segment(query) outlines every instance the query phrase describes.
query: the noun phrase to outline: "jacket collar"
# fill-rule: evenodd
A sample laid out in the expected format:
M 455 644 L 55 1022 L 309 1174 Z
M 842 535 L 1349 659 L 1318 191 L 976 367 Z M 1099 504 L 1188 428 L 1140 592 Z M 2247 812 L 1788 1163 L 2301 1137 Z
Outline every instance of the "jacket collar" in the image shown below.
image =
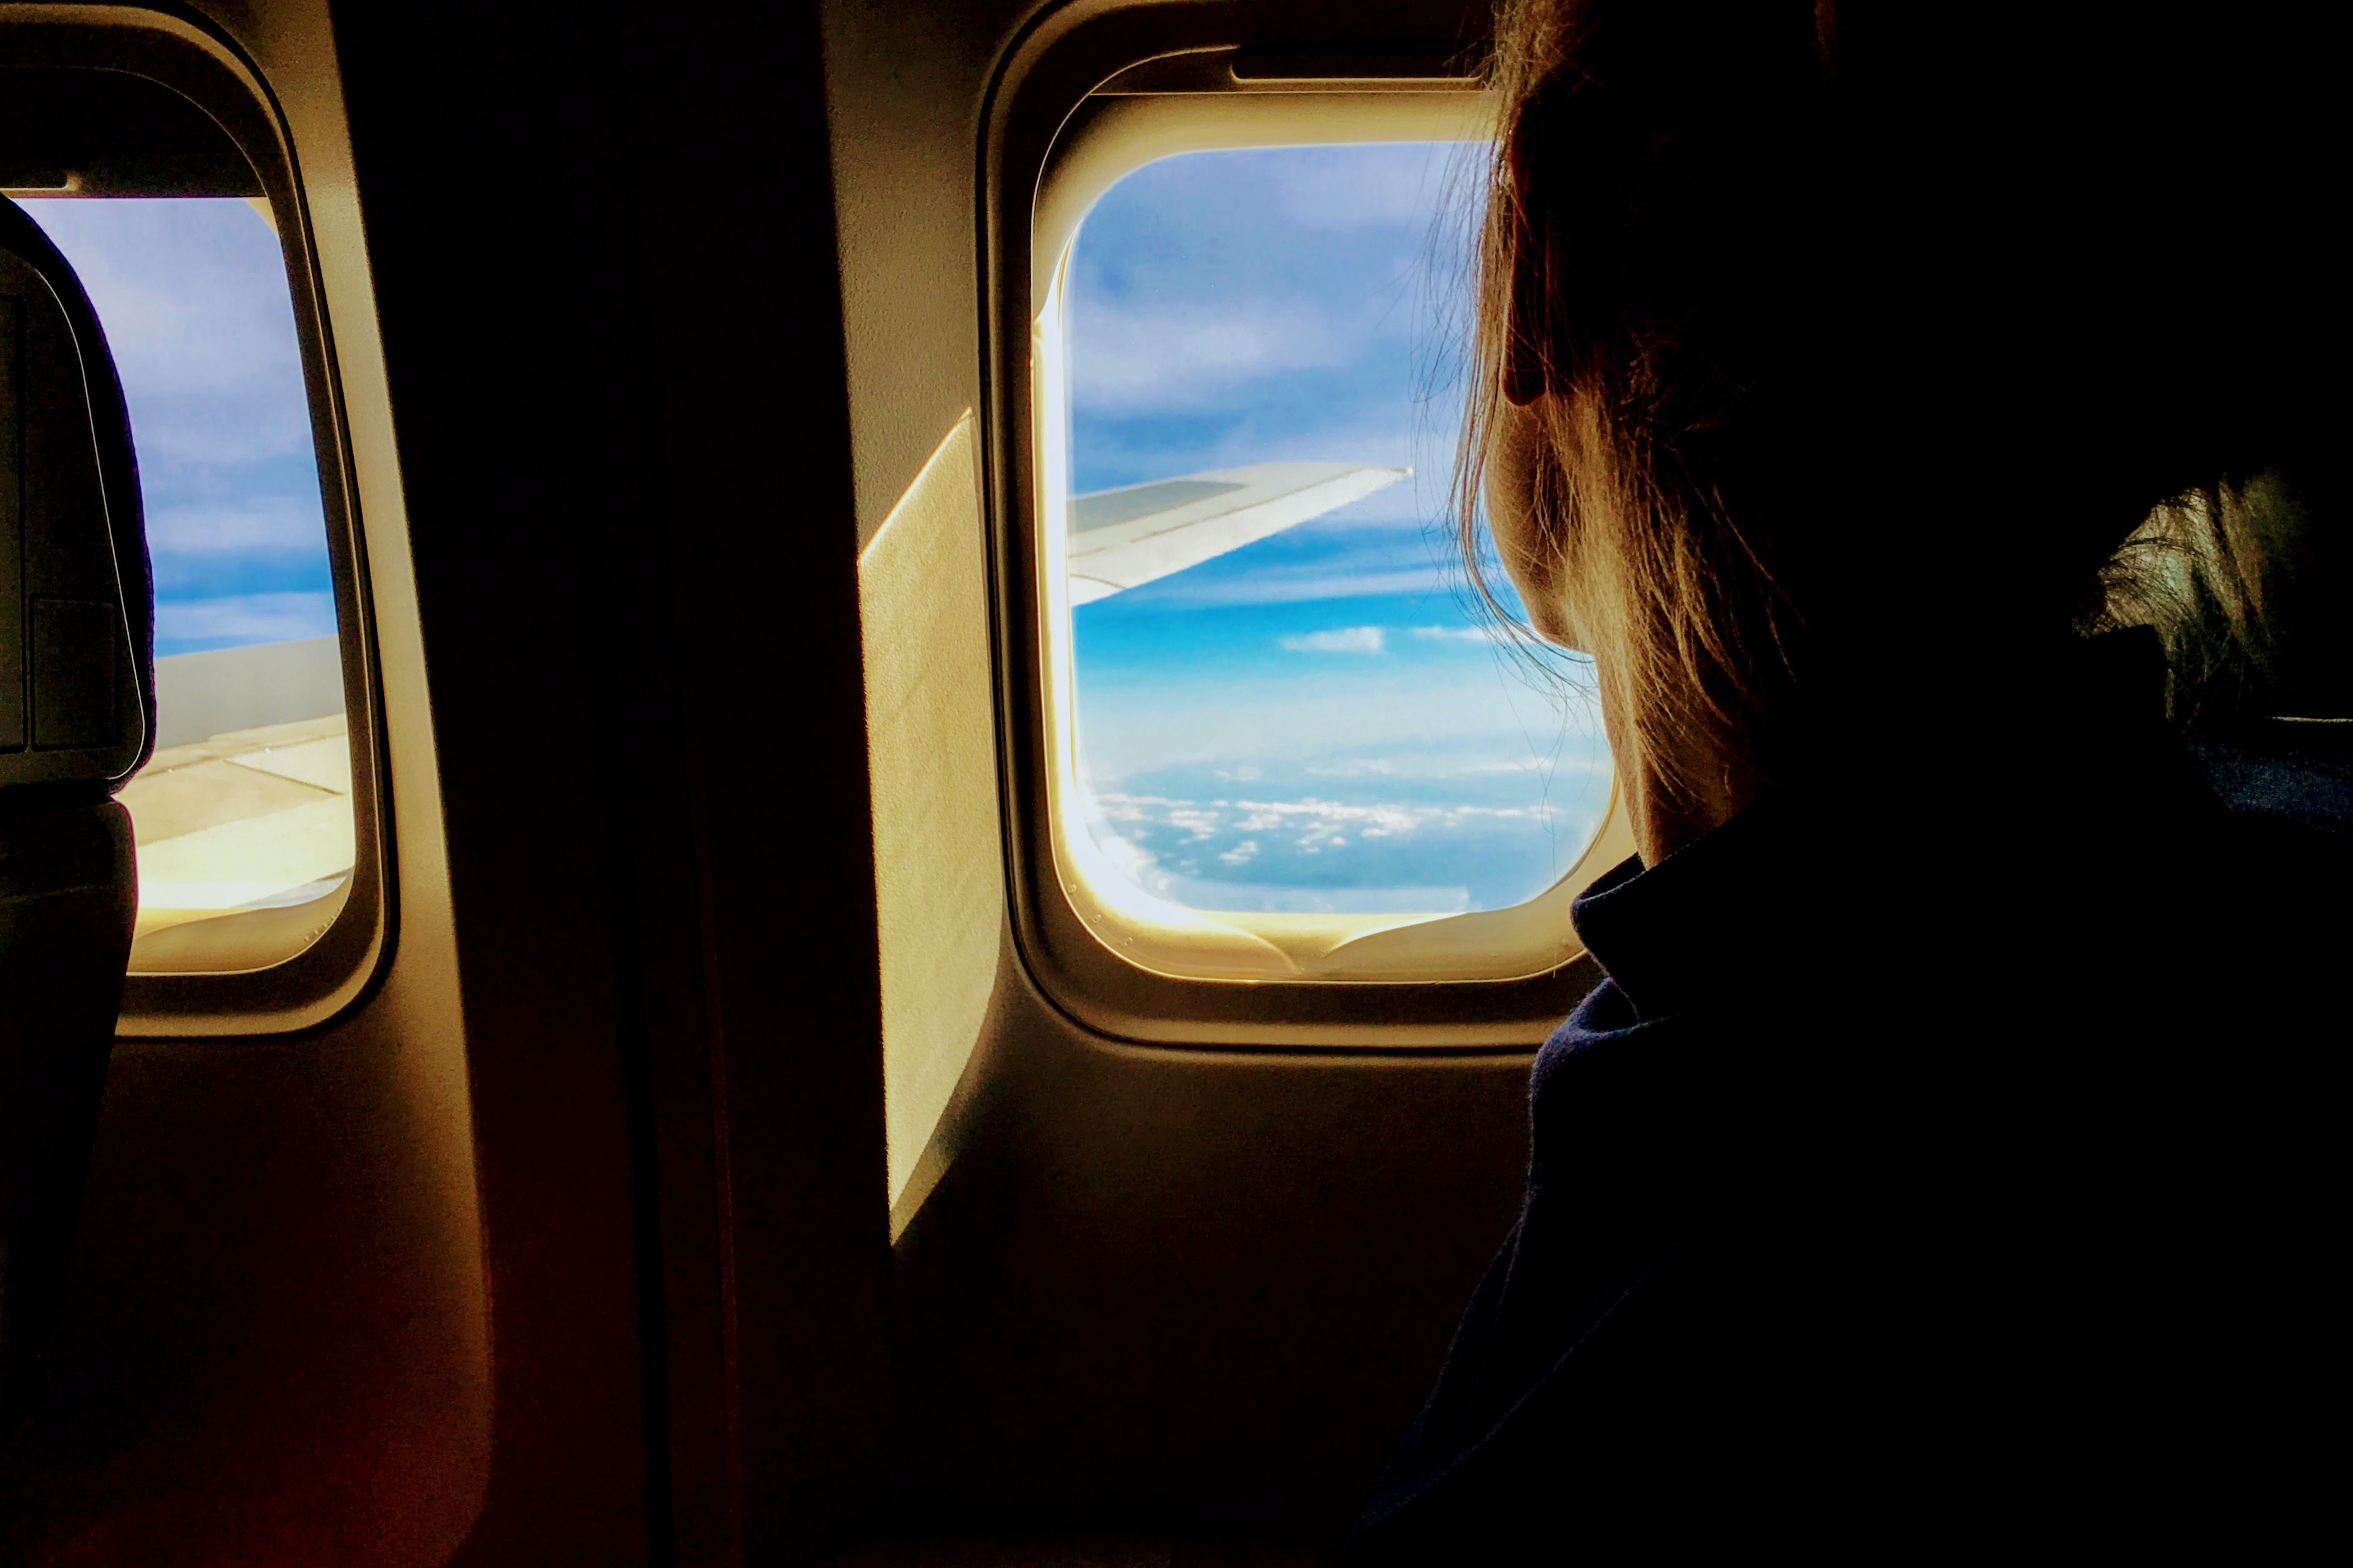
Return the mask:
M 1820 893 L 1835 874 L 1836 856 L 1807 803 L 1785 793 L 1757 805 L 1647 868 L 1637 856 L 1612 868 L 1573 902 L 1572 918 L 1578 935 L 1645 1022 L 1688 1010 L 1787 960 L 1799 928 L 1819 934 Z
M 1891 951 L 1971 934 L 2003 871 L 2066 863 L 2083 837 L 2181 801 L 2180 749 L 2162 720 L 2162 654 L 2144 627 L 2085 639 L 2056 651 L 2042 665 L 2041 688 L 2016 688 L 2004 712 L 1915 712 L 1647 868 L 1634 857 L 1606 873 L 1572 904 L 1575 930 L 1644 1022 L 1692 1009 L 1764 982 L 1806 973 L 1834 984 L 1841 973 L 1865 984 Z

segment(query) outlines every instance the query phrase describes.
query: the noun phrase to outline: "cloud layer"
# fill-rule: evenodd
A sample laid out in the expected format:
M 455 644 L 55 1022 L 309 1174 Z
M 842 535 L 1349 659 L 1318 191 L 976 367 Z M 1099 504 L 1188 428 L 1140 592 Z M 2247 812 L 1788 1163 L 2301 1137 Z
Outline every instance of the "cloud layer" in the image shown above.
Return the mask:
M 1229 770 L 1258 775 L 1240 781 L 1206 767 L 1175 768 L 1085 796 L 1088 831 L 1123 873 L 1148 892 L 1198 908 L 1273 911 L 1440 912 L 1503 907 L 1539 893 L 1581 856 L 1608 803 L 1607 775 L 1482 765 L 1434 772 L 1427 753 L 1390 756 L 1327 755 L 1293 765 Z

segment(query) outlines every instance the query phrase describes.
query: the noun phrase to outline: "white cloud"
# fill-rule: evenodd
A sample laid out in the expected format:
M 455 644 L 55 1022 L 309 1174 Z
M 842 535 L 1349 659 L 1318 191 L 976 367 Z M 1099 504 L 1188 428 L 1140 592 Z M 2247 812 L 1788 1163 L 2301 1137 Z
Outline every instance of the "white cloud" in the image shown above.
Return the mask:
M 1166 814 L 1166 819 L 1171 826 L 1186 831 L 1194 842 L 1206 840 L 1217 832 L 1221 822 L 1219 812 L 1186 806 L 1169 809 Z
M 1422 781 L 1520 773 L 1556 773 L 1568 778 L 1609 770 L 1609 761 L 1563 760 L 1556 754 L 1544 753 L 1503 760 L 1465 760 L 1449 751 L 1402 760 L 1382 757 L 1354 757 L 1329 763 L 1304 765 L 1298 771 L 1309 778 L 1344 780 L 1376 778 Z
M 1424 640 L 1481 644 L 1493 643 L 1499 640 L 1494 633 L 1481 626 L 1467 625 L 1460 626 L 1431 626 L 1412 627 L 1412 635 L 1415 638 Z
M 1428 227 L 1440 214 L 1456 148 L 1451 144 L 1425 145 L 1409 143 L 1379 149 L 1335 149 L 1325 155 L 1295 153 L 1278 166 L 1277 184 L 1285 216 L 1299 226 L 1314 228 L 1356 228 L 1375 226 Z
M 1166 412 L 1204 407 L 1225 402 L 1235 388 L 1258 379 L 1293 372 L 1345 365 L 1356 359 L 1361 344 L 1351 335 L 1336 329 L 1313 301 L 1268 300 L 1192 303 L 1142 309 L 1099 303 L 1085 304 L 1077 313 L 1071 334 L 1074 392 L 1077 404 L 1090 413 Z
M 122 377 L 142 455 L 207 463 L 236 463 L 309 452 L 311 434 L 282 250 L 267 223 L 242 199 L 153 201 L 42 201 L 30 204 L 31 213 L 71 261 L 94 305 Z
M 1259 852 L 1260 846 L 1255 839 L 1245 839 L 1235 845 L 1233 848 L 1219 855 L 1219 861 L 1230 866 L 1241 866 L 1255 858 Z
M 1190 806 L 1192 802 L 1161 796 L 1127 795 L 1114 792 L 1097 792 L 1091 796 L 1096 815 L 1108 820 L 1123 822 L 1149 822 L 1156 819 L 1154 808 L 1172 808 Z
M 1548 755 L 1534 755 L 1515 760 L 1491 762 L 1466 766 L 1455 771 L 1463 775 L 1473 775 L 1523 773 L 1558 772 L 1568 774 L 1597 774 L 1608 772 L 1609 764 L 1606 762 L 1561 763 L 1556 757 Z
M 1377 655 L 1386 652 L 1386 633 L 1384 627 L 1366 626 L 1282 637 L 1278 640 L 1282 647 L 1293 652 L 1362 654 Z
M 1244 815 L 1232 830 L 1247 834 L 1295 833 L 1294 847 L 1307 852 L 1346 846 L 1350 833 L 1366 839 L 1395 837 L 1428 827 L 1452 828 L 1478 820 L 1521 820 L 1539 816 L 1537 807 L 1393 803 L 1350 804 L 1310 796 L 1299 800 L 1239 801 L 1232 805 Z M 1193 842 L 1208 837 L 1219 826 L 1217 814 L 1199 810 L 1192 802 L 1106 793 L 1093 796 L 1091 814 L 1100 821 L 1148 824 L 1156 821 L 1187 831 Z M 1242 840 L 1221 857 L 1234 865 L 1259 854 L 1255 838 Z
M 259 496 L 234 506 L 181 506 L 160 509 L 146 519 L 151 549 L 158 554 L 195 555 L 252 551 L 321 552 L 324 546 L 323 517 L 318 501 L 313 497 Z
M 1206 606 L 1312 602 L 1327 599 L 1447 593 L 1453 584 L 1437 569 L 1348 572 L 1311 569 L 1294 572 L 1275 568 L 1239 576 L 1192 583 L 1180 576 L 1166 580 L 1168 585 L 1152 584 L 1155 596 L 1172 604 Z
M 312 434 L 299 383 L 252 388 L 229 388 L 162 395 L 131 379 L 132 373 L 126 367 L 125 378 L 136 446 L 142 458 L 169 458 L 194 464 L 223 467 L 312 456 Z

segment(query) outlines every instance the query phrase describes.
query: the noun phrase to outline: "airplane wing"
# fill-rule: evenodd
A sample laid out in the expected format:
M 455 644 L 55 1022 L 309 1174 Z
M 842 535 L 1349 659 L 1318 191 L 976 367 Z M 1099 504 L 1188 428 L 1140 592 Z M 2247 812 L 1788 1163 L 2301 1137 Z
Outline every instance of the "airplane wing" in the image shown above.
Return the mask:
M 348 742 L 343 714 L 215 735 L 198 743 L 162 750 L 120 793 L 133 819 L 140 878 L 139 935 L 226 913 L 305 901 L 322 896 L 350 873 L 355 858 Z
M 1267 462 L 1079 495 L 1071 500 L 1068 554 L 1070 601 L 1075 607 L 1157 580 L 1337 509 L 1410 476 L 1410 468 L 1366 467 L 1338 462 Z
M 139 936 L 224 914 L 304 902 L 323 896 L 348 876 L 355 861 L 349 742 L 342 706 L 340 648 L 334 637 L 158 658 L 159 745 L 149 763 L 119 794 L 133 820 L 140 882 Z

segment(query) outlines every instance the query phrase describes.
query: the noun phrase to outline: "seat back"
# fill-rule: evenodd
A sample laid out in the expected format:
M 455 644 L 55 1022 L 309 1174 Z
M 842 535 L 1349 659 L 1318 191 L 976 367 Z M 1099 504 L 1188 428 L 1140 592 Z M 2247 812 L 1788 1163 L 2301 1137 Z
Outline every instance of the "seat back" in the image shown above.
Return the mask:
M 0 1442 L 35 1406 L 40 1347 L 58 1313 L 134 926 L 137 886 L 130 816 L 113 795 L 147 758 L 154 732 L 152 586 L 127 408 L 102 331 L 72 268 L 22 210 L 0 197 Z

